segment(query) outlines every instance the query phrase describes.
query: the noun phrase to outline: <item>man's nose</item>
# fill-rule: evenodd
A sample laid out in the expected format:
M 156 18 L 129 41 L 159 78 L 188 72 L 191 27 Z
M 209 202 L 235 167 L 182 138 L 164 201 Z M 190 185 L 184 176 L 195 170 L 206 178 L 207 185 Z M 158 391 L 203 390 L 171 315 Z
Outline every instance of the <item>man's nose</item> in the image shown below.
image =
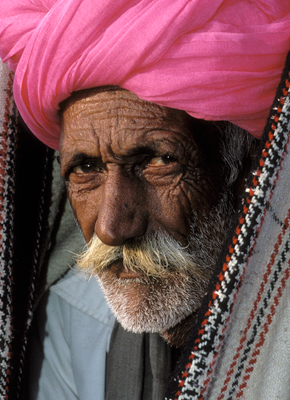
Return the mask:
M 99 239 L 105 244 L 112 246 L 122 245 L 126 240 L 144 235 L 147 229 L 147 223 L 146 208 L 144 202 L 144 194 L 141 188 L 141 184 L 136 178 L 132 178 L 120 170 L 118 171 L 108 172 L 107 178 L 101 189 L 101 200 L 97 220 L 95 226 L 95 232 Z

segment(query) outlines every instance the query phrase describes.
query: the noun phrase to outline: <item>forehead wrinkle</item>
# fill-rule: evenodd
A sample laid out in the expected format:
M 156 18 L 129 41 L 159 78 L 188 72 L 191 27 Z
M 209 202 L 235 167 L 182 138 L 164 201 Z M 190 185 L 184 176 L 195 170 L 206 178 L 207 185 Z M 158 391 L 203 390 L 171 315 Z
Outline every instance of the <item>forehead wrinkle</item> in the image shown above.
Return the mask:
M 90 97 L 83 98 L 70 105 L 64 112 L 66 115 L 66 122 L 69 122 L 68 136 L 72 135 L 72 141 L 79 142 L 81 147 L 81 141 L 88 142 L 94 142 L 94 146 L 98 146 L 98 154 L 125 154 L 132 147 L 144 146 L 152 142 L 150 132 L 160 138 L 164 135 L 160 131 L 174 133 L 175 139 L 171 145 L 175 144 L 179 148 L 185 144 L 180 144 L 187 135 L 185 124 L 178 110 L 173 110 L 162 107 L 154 103 L 143 101 L 136 96 L 128 92 L 124 93 L 106 93 L 102 92 Z M 176 116 L 173 112 L 177 112 Z
M 115 92 L 111 91 L 107 92 L 100 92 L 82 99 L 80 101 L 84 100 L 85 102 L 90 103 L 95 103 L 96 101 L 100 103 L 106 103 L 111 102 L 115 104 L 119 102 L 132 104 L 138 106 L 149 108 L 153 108 L 161 110 L 165 108 L 155 103 L 147 101 L 141 99 L 136 95 L 131 92 L 127 91 L 119 91 Z M 113 108 L 118 108 L 118 106 L 114 106 Z
M 116 107 L 116 113 L 109 113 L 108 110 L 101 110 L 95 108 L 91 110 L 87 109 L 81 112 L 71 113 L 67 116 L 73 122 L 69 123 L 70 128 L 73 126 L 78 125 L 70 131 L 77 131 L 77 130 L 90 128 L 95 131 L 99 123 L 101 124 L 105 121 L 111 121 L 111 126 L 117 126 L 121 119 L 125 123 L 127 128 L 129 128 L 141 130 L 147 128 L 154 129 L 154 125 L 158 129 L 163 126 L 166 130 L 164 119 L 158 118 L 157 114 L 144 113 L 144 115 L 138 115 L 134 113 L 121 113 L 124 108 Z M 139 123 L 143 121 L 142 125 Z M 82 128 L 85 126 L 87 128 Z M 150 126 L 148 127 L 149 122 Z
M 105 112 L 105 114 L 110 114 L 111 112 L 114 114 L 123 115 L 121 116 L 132 118 L 132 110 L 136 118 L 139 118 L 138 114 L 142 117 L 149 118 L 156 118 L 156 114 L 163 116 L 167 115 L 168 113 L 167 109 L 156 104 L 150 102 L 146 102 L 138 98 L 137 96 L 132 99 L 127 97 L 125 99 L 122 94 L 121 96 L 113 96 L 109 93 L 108 97 L 100 96 L 100 92 L 98 95 L 79 100 L 75 103 L 82 103 L 83 105 L 84 113 L 88 113 L 88 108 L 92 108 L 92 114 L 99 114 Z M 127 115 L 126 110 L 130 110 L 129 115 Z
M 79 139 L 77 142 L 82 142 L 80 143 L 85 145 L 83 146 L 82 146 L 78 143 L 78 147 L 77 148 L 72 150 L 73 149 L 69 148 L 66 150 L 66 146 L 62 146 L 60 150 L 61 158 L 65 160 L 65 159 L 69 159 L 77 154 L 82 154 L 86 153 L 90 155 L 91 156 L 96 156 L 96 148 L 98 147 L 98 143 L 94 141 L 87 139 Z M 89 146 L 85 144 L 89 143 Z
M 140 99 L 134 94 L 127 92 L 123 94 L 123 92 L 102 92 L 91 96 L 78 100 L 69 107 L 69 116 L 74 118 L 75 122 L 83 118 L 99 122 L 116 118 L 122 118 L 130 124 L 142 121 L 144 118 L 144 125 L 148 125 L 148 121 L 154 121 L 154 124 L 158 127 L 166 123 L 171 125 L 180 122 L 178 117 L 172 118 L 170 109 L 163 107 L 151 102 L 147 102 Z
M 86 121 L 80 120 L 76 121 L 73 121 L 71 124 L 69 123 L 65 130 L 61 131 L 64 136 L 64 140 L 65 142 L 69 141 L 77 143 L 81 141 L 82 143 L 89 142 L 95 144 L 93 145 L 97 144 L 98 140 L 98 136 L 97 136 L 95 131 L 94 124 L 89 120 Z

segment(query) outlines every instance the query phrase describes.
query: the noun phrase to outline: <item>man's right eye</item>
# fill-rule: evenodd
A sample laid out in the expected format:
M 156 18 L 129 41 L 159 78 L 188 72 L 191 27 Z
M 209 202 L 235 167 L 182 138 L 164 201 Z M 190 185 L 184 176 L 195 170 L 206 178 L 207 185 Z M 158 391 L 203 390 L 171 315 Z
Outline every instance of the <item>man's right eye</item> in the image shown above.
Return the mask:
M 93 172 L 100 172 L 102 169 L 94 163 L 89 161 L 84 163 L 83 163 L 73 167 L 72 171 L 79 174 L 83 174 Z

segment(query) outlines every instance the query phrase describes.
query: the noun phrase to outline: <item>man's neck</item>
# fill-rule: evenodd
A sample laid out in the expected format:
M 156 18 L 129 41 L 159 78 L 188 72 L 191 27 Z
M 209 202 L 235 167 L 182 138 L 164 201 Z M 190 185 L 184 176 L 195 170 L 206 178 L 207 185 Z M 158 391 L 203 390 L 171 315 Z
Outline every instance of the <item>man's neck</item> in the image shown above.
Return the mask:
M 161 335 L 168 343 L 177 348 L 183 348 L 186 343 L 187 340 L 191 329 L 195 321 L 196 313 L 193 313 L 186 318 L 178 324 L 172 328 L 168 329 L 168 330 L 161 333 Z

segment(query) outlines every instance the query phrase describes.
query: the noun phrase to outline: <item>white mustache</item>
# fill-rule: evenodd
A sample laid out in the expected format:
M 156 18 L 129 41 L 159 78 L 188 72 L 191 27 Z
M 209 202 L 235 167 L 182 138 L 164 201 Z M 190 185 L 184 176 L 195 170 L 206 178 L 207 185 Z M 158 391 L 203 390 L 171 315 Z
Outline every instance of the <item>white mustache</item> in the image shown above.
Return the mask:
M 190 245 L 185 248 L 180 245 L 176 240 L 164 232 L 156 232 L 156 233 L 135 239 L 120 246 L 108 246 L 101 242 L 95 234 L 84 251 L 77 259 L 78 265 L 80 270 L 91 275 L 98 275 L 107 270 L 110 265 L 118 260 L 122 259 L 124 267 L 127 270 L 155 277 L 161 277 L 166 274 L 179 272 L 188 273 L 198 281 L 208 278 L 209 272 L 205 266 L 197 265 L 194 259 L 194 254 L 190 254 Z

